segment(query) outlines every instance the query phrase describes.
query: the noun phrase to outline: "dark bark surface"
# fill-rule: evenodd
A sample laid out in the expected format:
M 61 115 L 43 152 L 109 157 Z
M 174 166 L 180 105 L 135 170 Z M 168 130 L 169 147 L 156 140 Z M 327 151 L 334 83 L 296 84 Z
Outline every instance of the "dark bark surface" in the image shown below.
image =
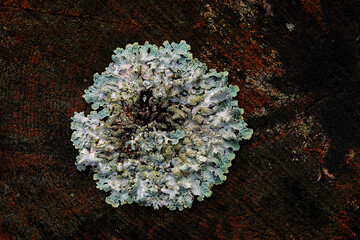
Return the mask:
M 204 0 L 124 1 L 104 0 L 82 1 L 45 0 L 41 1 L 17 0 L 2 0 L 0 6 L 0 239 L 360 239 L 360 99 L 359 22 L 360 4 L 358 0 L 235 0 L 211 1 Z M 103 72 L 111 61 L 113 49 L 135 42 L 161 45 L 166 40 L 177 42 L 184 40 L 191 45 L 193 55 L 209 67 L 229 71 L 229 82 L 239 86 L 238 102 L 245 111 L 244 118 L 255 131 L 252 139 L 243 142 L 223 184 L 212 188 L 213 196 L 201 202 L 195 201 L 192 208 L 181 211 L 157 210 L 132 204 L 114 208 L 104 202 L 106 193 L 96 188 L 90 171 L 78 172 L 74 164 L 77 153 L 71 142 L 70 119 L 74 112 L 89 111 L 91 107 L 82 99 L 83 91 L 91 85 L 93 73 Z

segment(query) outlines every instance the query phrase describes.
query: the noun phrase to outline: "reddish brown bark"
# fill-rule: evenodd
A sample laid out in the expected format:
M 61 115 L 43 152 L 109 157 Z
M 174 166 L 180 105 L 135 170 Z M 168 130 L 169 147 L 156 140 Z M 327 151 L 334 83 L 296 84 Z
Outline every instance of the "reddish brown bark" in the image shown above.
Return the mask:
M 322 0 L 312 1 L 258 0 L 190 1 L 181 0 L 147 1 L 28 1 L 7 0 L 0 3 L 0 239 L 185 239 L 359 239 L 360 146 L 359 131 L 360 120 L 359 49 L 359 3 L 355 0 Z M 74 164 L 77 153 L 71 142 L 70 118 L 75 111 L 90 111 L 82 97 L 83 91 L 92 84 L 92 75 L 108 66 L 114 49 L 136 41 L 142 44 L 147 40 L 160 46 L 164 40 L 175 41 L 186 40 L 191 46 L 193 55 L 213 69 L 230 71 L 229 81 L 239 86 L 238 104 L 244 108 L 246 121 L 255 130 L 251 141 L 243 142 L 224 183 L 214 187 L 212 197 L 201 202 L 195 202 L 192 208 L 182 211 L 156 210 L 132 204 L 113 208 L 104 201 L 106 193 L 97 190 L 89 172 L 78 172 Z M 285 24 L 294 24 L 292 30 Z

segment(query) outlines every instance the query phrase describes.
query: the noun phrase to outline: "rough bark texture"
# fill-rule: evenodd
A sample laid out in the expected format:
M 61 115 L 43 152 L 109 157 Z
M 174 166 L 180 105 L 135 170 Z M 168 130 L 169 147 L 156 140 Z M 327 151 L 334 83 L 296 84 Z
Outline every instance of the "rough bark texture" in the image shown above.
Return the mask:
M 354 0 L 191 0 L 138 1 L 90 0 L 71 1 L 57 0 L 2 0 L 0 7 L 0 239 L 281 239 L 360 239 L 360 127 L 359 0 Z M 239 105 L 245 109 L 245 119 L 254 130 L 254 138 L 243 143 L 224 184 L 213 188 L 213 196 L 183 211 L 156 210 L 132 204 L 113 208 L 104 201 L 106 193 L 96 189 L 90 172 L 78 172 L 74 165 L 77 152 L 71 144 L 70 118 L 75 111 L 90 111 L 82 97 L 83 91 L 92 84 L 92 75 L 108 66 L 114 49 L 136 41 L 142 44 L 147 40 L 153 44 L 161 45 L 164 40 L 175 41 L 186 40 L 191 46 L 193 55 L 213 69 L 230 71 L 229 81 L 240 86 Z

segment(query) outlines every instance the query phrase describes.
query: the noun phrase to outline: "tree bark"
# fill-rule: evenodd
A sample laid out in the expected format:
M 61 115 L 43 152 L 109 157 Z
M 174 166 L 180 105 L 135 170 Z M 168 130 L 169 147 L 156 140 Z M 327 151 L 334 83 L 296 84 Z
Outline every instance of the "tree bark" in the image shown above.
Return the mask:
M 207 0 L 115 1 L 111 0 L 67 1 L 60 0 L 26 1 L 7 0 L 0 2 L 0 190 L 0 239 L 327 239 L 360 239 L 360 161 L 360 105 L 359 16 L 360 8 L 358 0 L 222 0 Z M 110 62 L 113 50 L 134 42 L 142 44 L 146 41 L 159 46 L 166 40 L 176 42 L 183 40 L 190 44 L 193 56 L 217 71 L 229 71 L 229 83 L 239 86 L 238 103 L 245 111 L 244 119 L 255 132 L 249 141 L 242 142 L 224 183 L 212 188 L 213 195 L 201 202 L 195 201 L 192 208 L 181 211 L 157 210 L 132 204 L 114 208 L 104 202 L 106 193 L 96 188 L 90 171 L 78 172 L 74 164 L 77 151 L 72 145 L 70 123 L 74 112 L 90 112 L 90 107 L 82 98 L 85 89 L 92 85 L 92 74 L 103 72 Z

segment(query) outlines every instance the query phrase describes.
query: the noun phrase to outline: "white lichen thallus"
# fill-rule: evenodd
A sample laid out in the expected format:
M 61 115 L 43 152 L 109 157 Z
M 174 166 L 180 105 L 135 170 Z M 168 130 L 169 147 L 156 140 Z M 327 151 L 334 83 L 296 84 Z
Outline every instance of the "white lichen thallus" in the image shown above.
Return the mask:
M 83 112 L 75 113 L 71 127 L 74 131 L 72 140 L 79 153 L 75 164 L 80 171 L 91 165 L 98 188 L 110 192 L 105 201 L 114 206 L 135 202 L 141 205 L 157 207 L 165 206 L 172 210 L 191 207 L 195 196 L 200 201 L 211 195 L 211 187 L 215 184 L 221 184 L 226 178 L 226 174 L 235 156 L 234 151 L 239 150 L 239 141 L 251 138 L 252 130 L 248 128 L 242 117 L 243 111 L 233 99 L 239 90 L 237 86 L 227 86 L 227 72 L 217 72 L 213 69 L 207 71 L 206 65 L 193 58 L 189 46 L 183 41 L 171 44 L 166 41 L 161 48 L 146 42 L 142 47 L 136 43 L 127 45 L 125 49 L 117 48 L 112 58 L 114 62 L 101 74 L 94 74 L 94 85 L 85 91 L 84 99 L 92 105 L 93 111 L 86 117 Z

